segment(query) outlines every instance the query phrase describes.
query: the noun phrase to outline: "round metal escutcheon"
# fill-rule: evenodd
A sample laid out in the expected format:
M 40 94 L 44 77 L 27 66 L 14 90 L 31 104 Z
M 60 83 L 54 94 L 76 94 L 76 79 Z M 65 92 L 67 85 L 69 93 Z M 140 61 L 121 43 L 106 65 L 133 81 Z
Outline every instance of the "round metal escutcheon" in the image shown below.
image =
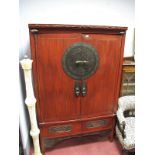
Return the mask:
M 66 50 L 64 55 L 62 59 L 62 62 L 63 68 L 66 74 L 72 78 L 78 80 L 83 80 L 89 77 L 95 73 L 99 64 L 99 57 L 96 49 L 92 47 L 92 45 L 80 42 L 79 42 L 72 45 Z

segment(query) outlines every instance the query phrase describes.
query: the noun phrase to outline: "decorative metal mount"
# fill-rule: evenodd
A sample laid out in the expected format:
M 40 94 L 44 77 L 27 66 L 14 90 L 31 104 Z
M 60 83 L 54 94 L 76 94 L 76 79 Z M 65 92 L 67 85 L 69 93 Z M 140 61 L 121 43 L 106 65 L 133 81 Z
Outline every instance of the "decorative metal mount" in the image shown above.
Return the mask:
M 72 45 L 66 50 L 62 59 L 62 65 L 64 70 L 67 75 L 74 79 L 79 80 L 83 80 L 89 77 L 95 73 L 99 64 L 99 57 L 96 49 L 92 47 L 92 45 L 80 42 L 79 42 Z
M 86 97 L 87 91 L 87 87 L 86 82 L 82 82 L 82 86 L 81 90 L 83 98 L 85 95 Z
M 80 96 L 80 91 L 81 83 L 77 81 L 76 83 L 75 81 L 74 92 L 77 97 Z
M 82 97 L 86 96 L 87 92 L 87 86 L 85 81 L 79 82 L 81 81 L 75 81 L 74 92 L 75 96 L 79 97 L 77 96 L 84 96 Z
M 72 125 L 63 125 L 59 126 L 51 127 L 49 130 L 50 133 L 57 133 L 70 132 L 72 129 Z
M 91 121 L 86 123 L 86 127 L 89 128 L 95 128 L 107 125 L 108 121 L 106 120 L 97 120 L 95 121 Z

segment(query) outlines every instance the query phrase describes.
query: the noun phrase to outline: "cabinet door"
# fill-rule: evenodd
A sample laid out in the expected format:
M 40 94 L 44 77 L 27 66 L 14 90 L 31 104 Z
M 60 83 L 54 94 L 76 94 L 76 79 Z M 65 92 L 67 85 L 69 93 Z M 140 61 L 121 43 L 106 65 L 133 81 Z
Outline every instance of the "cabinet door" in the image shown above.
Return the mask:
M 77 98 L 74 94 L 74 80 L 73 80 L 68 76 L 67 76 L 63 70 L 62 63 L 62 59 L 66 49 L 72 44 L 76 42 L 79 42 L 81 38 L 81 35 L 77 33 L 45 33 L 41 34 L 41 33 L 36 35 L 36 53 L 37 75 L 39 95 L 39 106 L 41 113 L 41 121 L 44 122 L 67 120 L 71 119 L 78 118 L 80 111 L 80 98 Z
M 121 52 L 121 43 L 122 37 L 121 35 L 91 34 L 82 34 L 82 42 L 89 44 L 90 44 L 97 50 L 99 57 L 99 64 L 95 74 L 92 75 L 92 76 L 85 80 L 85 82 L 87 86 L 87 92 L 86 96 L 82 97 L 81 102 L 81 111 L 82 117 L 86 116 L 87 117 L 98 116 L 107 114 L 113 114 L 115 105 L 117 104 L 115 103 L 117 96 L 119 95 L 115 93 L 118 92 L 118 75 L 120 68 L 121 64 L 120 63 L 122 55 Z

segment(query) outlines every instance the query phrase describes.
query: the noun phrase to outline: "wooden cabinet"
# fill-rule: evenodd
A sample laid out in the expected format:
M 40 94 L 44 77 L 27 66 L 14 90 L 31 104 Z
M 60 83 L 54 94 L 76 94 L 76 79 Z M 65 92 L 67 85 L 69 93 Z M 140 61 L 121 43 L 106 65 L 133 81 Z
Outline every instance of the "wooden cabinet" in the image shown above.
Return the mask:
M 43 153 L 44 151 L 43 140 L 46 138 L 57 138 L 80 134 L 110 130 L 110 137 L 113 138 L 115 119 L 115 115 L 118 100 L 122 66 L 124 45 L 125 39 L 126 27 L 90 26 L 62 25 L 31 24 L 30 24 L 29 26 L 31 47 L 33 63 L 33 75 L 35 91 L 35 95 L 37 99 L 37 108 L 38 122 L 40 129 L 40 139 Z
M 120 96 L 133 95 L 135 95 L 135 63 L 133 57 L 128 57 L 124 58 L 124 59 L 122 71 L 122 78 L 121 82 L 122 81 L 121 83 Z

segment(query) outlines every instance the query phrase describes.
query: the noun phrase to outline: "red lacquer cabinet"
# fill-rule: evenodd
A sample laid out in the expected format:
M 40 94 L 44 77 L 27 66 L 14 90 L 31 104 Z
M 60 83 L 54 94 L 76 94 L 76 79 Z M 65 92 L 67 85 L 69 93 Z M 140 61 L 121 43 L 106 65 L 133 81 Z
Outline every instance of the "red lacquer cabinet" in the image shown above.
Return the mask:
M 102 26 L 74 25 L 63 25 L 41 24 L 29 24 L 30 38 L 31 50 L 33 62 L 33 76 L 35 92 L 35 95 L 37 99 L 37 113 L 38 123 L 40 130 L 40 140 L 42 152 L 44 152 L 44 140 L 50 138 L 56 139 L 70 136 L 107 132 L 112 141 L 114 131 L 115 121 L 115 115 L 119 93 L 121 72 L 122 66 L 125 37 L 127 27 Z

